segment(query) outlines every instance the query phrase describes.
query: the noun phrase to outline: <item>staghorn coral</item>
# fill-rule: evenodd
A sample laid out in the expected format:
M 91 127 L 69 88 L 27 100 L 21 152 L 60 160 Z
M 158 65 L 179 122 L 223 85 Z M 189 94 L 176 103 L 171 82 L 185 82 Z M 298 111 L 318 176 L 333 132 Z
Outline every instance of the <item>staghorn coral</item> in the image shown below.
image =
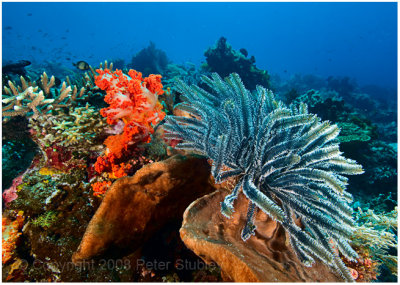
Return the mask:
M 2 97 L 3 109 L 3 121 L 6 122 L 10 117 L 17 116 L 25 116 L 34 118 L 38 118 L 39 116 L 48 112 L 49 111 L 64 107 L 68 107 L 76 100 L 86 100 L 85 89 L 82 87 L 79 92 L 76 86 L 68 86 L 64 81 L 59 91 L 55 86 L 55 77 L 53 76 L 49 79 L 45 71 L 41 77 L 41 86 L 36 86 L 36 83 L 32 82 L 27 82 L 21 75 L 21 86 L 16 86 L 16 82 L 8 81 L 8 87 L 4 85 L 4 92 Z
M 352 200 L 351 194 L 345 191 L 348 179 L 343 174 L 363 174 L 363 168 L 354 161 L 343 157 L 336 139 L 340 129 L 327 121 L 321 122 L 317 116 L 309 113 L 305 104 L 287 107 L 274 99 L 273 93 L 258 85 L 254 94 L 245 88 L 239 76 L 234 73 L 224 80 L 215 72 L 211 78 L 203 77 L 204 83 L 213 91 L 211 93 L 194 85 L 190 87 L 181 81 L 177 81 L 177 87 L 187 101 L 179 107 L 201 119 L 171 116 L 167 117 L 165 127 L 167 139 L 184 139 L 176 148 L 196 151 L 206 155 L 213 160 L 212 173 L 218 184 L 235 175 L 240 179 L 231 194 L 227 195 L 221 206 L 222 213 L 229 218 L 234 210 L 234 202 L 241 190 L 251 202 L 249 203 L 246 224 L 242 232 L 242 237 L 245 241 L 255 234 L 256 227 L 252 221 L 259 208 L 280 223 L 288 233 L 291 245 L 301 261 L 309 267 L 318 259 L 334 268 L 344 278 L 349 281 L 354 280 L 336 252 L 335 247 L 350 260 L 357 258 L 357 254 L 348 243 L 353 230 L 352 210 L 347 203 Z M 301 227 L 295 223 L 296 217 L 301 219 Z M 223 172 L 222 165 L 231 169 Z
M 101 115 L 107 118 L 107 124 L 118 126 L 121 133 L 117 133 L 107 138 L 104 143 L 107 147 L 105 155 L 98 158 L 95 167 L 97 173 L 110 172 L 112 177 L 115 178 L 126 176 L 132 166 L 124 164 L 120 159 L 125 159 L 137 144 L 143 142 L 150 142 L 151 138 L 150 136 L 154 131 L 153 127 L 157 124 L 164 118 L 165 114 L 162 110 L 162 105 L 157 101 L 158 96 L 164 93 L 160 75 L 153 75 L 143 78 L 141 73 L 131 69 L 126 76 L 120 69 L 112 73 L 107 69 L 103 70 L 99 69 L 95 82 L 100 89 L 105 90 L 107 94 L 104 100 L 111 106 L 101 109 Z

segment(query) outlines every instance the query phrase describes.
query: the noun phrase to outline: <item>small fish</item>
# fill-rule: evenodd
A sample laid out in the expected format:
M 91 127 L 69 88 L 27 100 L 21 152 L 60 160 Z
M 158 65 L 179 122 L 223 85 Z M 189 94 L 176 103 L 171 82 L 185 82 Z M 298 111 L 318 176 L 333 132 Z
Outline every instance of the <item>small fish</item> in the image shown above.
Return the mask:
M 69 57 L 67 57 L 66 60 L 70 61 L 72 59 Z
M 66 40 L 66 37 L 61 37 L 61 39 Z
M 88 70 L 89 68 L 89 64 L 87 62 L 83 61 L 79 61 L 76 63 L 71 63 L 79 69 L 82 70 Z
M 32 16 L 32 13 L 28 13 L 27 16 Z
M 6 26 L 5 25 L 4 30 L 12 30 L 12 27 L 10 26 Z

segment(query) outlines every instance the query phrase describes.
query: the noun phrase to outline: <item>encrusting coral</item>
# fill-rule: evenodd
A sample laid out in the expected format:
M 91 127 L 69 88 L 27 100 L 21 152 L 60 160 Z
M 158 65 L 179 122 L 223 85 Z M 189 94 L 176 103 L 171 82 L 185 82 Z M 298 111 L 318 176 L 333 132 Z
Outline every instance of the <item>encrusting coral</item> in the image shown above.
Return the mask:
M 346 280 L 353 281 L 349 271 L 343 263 L 336 251 L 337 249 L 350 260 L 356 260 L 357 254 L 348 243 L 353 230 L 352 210 L 347 203 L 352 200 L 352 195 L 345 191 L 348 179 L 342 174 L 362 174 L 364 169 L 354 161 L 343 157 L 336 139 L 340 129 L 327 121 L 321 122 L 317 116 L 309 113 L 305 104 L 287 106 L 275 100 L 272 92 L 258 85 L 254 94 L 247 90 L 237 74 L 232 74 L 224 80 L 215 72 L 211 78 L 203 76 L 203 81 L 212 92 L 178 81 L 177 86 L 186 102 L 178 107 L 193 114 L 194 118 L 168 116 L 164 127 L 167 132 L 166 138 L 184 140 L 175 147 L 179 149 L 192 150 L 204 154 L 213 160 L 212 173 L 218 184 L 233 176 L 237 176 L 239 180 L 232 193 L 226 196 L 221 206 L 222 213 L 228 218 L 232 216 L 235 202 L 241 189 L 250 201 L 247 213 L 247 222 L 242 231 L 242 237 L 245 241 L 255 234 L 256 227 L 253 222 L 254 217 L 259 209 L 281 224 L 288 233 L 291 246 L 303 263 L 310 267 L 316 259 L 331 266 Z M 297 217 L 301 219 L 301 227 L 294 222 Z M 223 172 L 223 165 L 231 169 Z
M 71 107 L 66 111 L 61 110 L 56 114 L 46 114 L 34 119 L 29 119 L 29 126 L 34 137 L 38 142 L 39 146 L 46 147 L 56 144 L 65 147 L 72 147 L 87 150 L 96 144 L 96 137 L 105 132 L 106 123 L 105 121 L 95 108 L 94 108 L 88 104 L 84 107 Z

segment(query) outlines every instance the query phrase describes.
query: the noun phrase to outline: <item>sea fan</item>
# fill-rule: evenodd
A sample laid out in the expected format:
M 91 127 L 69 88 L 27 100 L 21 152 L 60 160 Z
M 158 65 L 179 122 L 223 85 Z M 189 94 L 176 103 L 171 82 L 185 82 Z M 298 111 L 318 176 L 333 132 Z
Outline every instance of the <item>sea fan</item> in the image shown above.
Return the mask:
M 235 72 L 224 80 L 215 72 L 210 78 L 205 76 L 201 79 L 210 88 L 209 92 L 197 86 L 188 86 L 182 81 L 177 81 L 177 87 L 185 101 L 177 107 L 188 112 L 192 118 L 172 116 L 167 117 L 165 127 L 167 138 L 184 140 L 176 148 L 200 152 L 213 160 L 212 174 L 218 184 L 233 176 L 238 176 L 238 182 L 231 194 L 227 195 L 221 205 L 221 212 L 229 218 L 234 210 L 234 202 L 241 190 L 250 201 L 247 216 L 247 222 L 242 232 L 242 239 L 247 240 L 254 234 L 256 228 L 253 221 L 256 211 L 260 209 L 281 224 L 289 234 L 290 243 L 299 258 L 305 265 L 310 266 L 318 259 L 333 267 L 348 281 L 354 280 L 338 255 L 338 250 L 349 260 L 357 259 L 357 254 L 348 243 L 353 230 L 352 210 L 348 204 L 352 199 L 351 194 L 345 191 L 348 179 L 342 174 L 363 174 L 363 168 L 354 161 L 343 157 L 337 139 L 339 128 L 326 121 L 322 122 L 316 115 L 308 113 L 306 104 L 286 106 L 275 99 L 273 93 L 260 86 L 252 93 L 245 88 L 239 76 Z M 298 226 L 294 221 L 300 218 L 302 227 Z

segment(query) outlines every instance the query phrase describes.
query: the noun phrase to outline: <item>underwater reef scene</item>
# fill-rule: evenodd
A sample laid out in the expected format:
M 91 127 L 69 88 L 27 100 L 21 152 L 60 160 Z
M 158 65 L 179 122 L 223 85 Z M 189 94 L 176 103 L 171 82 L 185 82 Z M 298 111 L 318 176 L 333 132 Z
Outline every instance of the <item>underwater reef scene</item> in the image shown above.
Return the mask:
M 50 59 L 40 64 L 26 59 L 12 60 L 3 57 L 2 80 L 2 282 L 397 282 L 398 255 L 397 168 L 397 94 L 380 86 L 361 85 L 352 77 L 296 73 L 286 77 L 259 67 L 250 44 L 236 49 L 228 36 L 219 35 L 203 52 L 201 64 L 175 62 L 153 40 L 133 53 L 129 62 L 111 56 L 91 65 L 84 58 L 69 65 Z

